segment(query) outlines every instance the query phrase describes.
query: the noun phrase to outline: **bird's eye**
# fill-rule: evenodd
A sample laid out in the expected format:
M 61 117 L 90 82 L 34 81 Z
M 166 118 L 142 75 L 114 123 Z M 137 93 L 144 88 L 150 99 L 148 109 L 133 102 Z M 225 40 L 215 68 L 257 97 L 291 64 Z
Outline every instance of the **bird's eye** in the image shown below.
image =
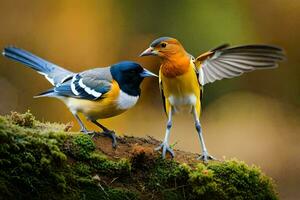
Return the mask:
M 164 48 L 165 48 L 167 44 L 165 43 L 161 43 L 161 47 Z

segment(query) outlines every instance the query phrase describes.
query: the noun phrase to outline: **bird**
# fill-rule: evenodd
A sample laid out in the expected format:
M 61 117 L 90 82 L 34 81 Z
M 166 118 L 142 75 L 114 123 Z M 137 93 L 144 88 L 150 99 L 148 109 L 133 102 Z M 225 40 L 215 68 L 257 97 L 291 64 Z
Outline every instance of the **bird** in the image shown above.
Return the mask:
M 237 46 L 231 46 L 228 44 L 224 44 L 208 51 L 195 58 L 185 50 L 183 46 L 177 39 L 169 37 L 160 37 L 152 42 L 149 47 L 140 54 L 140 56 L 156 56 L 160 58 L 161 63 L 159 73 L 159 84 L 165 112 L 168 118 L 164 140 L 155 150 L 162 150 L 162 157 L 165 158 L 168 152 L 173 159 L 175 154 L 169 144 L 170 131 L 172 126 L 172 117 L 174 113 L 179 112 L 179 108 L 186 107 L 192 113 L 201 146 L 202 153 L 197 159 L 207 162 L 210 160 L 215 160 L 215 158 L 209 154 L 204 141 L 200 120 L 201 110 L 201 103 L 203 95 L 203 89 L 204 85 L 226 78 L 232 78 L 240 75 L 244 73 L 259 69 L 270 69 L 278 67 L 278 62 L 283 60 L 285 56 L 283 50 L 278 47 L 269 45 L 257 44 Z
M 87 134 L 92 134 L 97 132 L 88 130 L 78 115 L 80 113 L 84 115 L 88 121 L 92 122 L 103 130 L 103 135 L 112 139 L 112 145 L 115 149 L 117 142 L 115 132 L 107 128 L 96 120 L 108 118 L 118 115 L 133 107 L 137 102 L 141 93 L 140 85 L 145 77 L 157 77 L 157 75 L 144 68 L 140 64 L 130 61 L 123 61 L 107 67 L 89 69 L 78 73 L 70 71 L 43 59 L 25 50 L 12 46 L 3 49 L 3 55 L 8 58 L 21 63 L 36 71 L 45 77 L 53 86 L 53 87 L 34 97 L 49 97 L 56 98 L 64 102 L 79 123 L 81 132 Z

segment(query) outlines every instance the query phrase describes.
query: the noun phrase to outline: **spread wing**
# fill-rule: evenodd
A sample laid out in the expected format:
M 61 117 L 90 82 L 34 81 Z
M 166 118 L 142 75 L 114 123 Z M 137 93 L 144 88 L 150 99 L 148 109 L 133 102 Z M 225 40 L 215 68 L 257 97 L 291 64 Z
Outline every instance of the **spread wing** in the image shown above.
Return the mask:
M 104 94 L 111 90 L 112 83 L 112 79 L 110 74 L 106 72 L 106 68 L 101 69 L 96 69 L 90 70 L 80 73 L 74 75 L 69 79 L 63 83 L 52 89 L 46 92 L 41 94 L 40 96 L 63 96 L 83 99 L 94 100 L 100 99 Z
M 202 85 L 226 78 L 230 78 L 238 76 L 246 72 L 249 72 L 258 69 L 266 69 L 273 68 L 277 67 L 279 61 L 283 60 L 285 56 L 282 49 L 274 46 L 264 45 L 248 45 L 242 46 L 230 47 L 226 44 L 218 47 L 203 54 L 196 58 L 195 65 L 198 71 L 199 75 L 199 81 L 201 85 Z

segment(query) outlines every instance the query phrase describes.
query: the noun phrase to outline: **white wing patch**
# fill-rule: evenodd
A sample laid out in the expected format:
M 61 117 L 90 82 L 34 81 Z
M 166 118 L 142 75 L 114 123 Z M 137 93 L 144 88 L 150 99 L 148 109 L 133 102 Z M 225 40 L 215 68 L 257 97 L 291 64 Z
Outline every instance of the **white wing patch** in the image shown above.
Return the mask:
M 93 89 L 90 88 L 83 83 L 82 79 L 80 79 L 78 83 L 80 87 L 84 89 L 85 91 L 86 92 L 91 95 L 95 97 L 95 98 L 99 98 L 102 94 L 103 93 L 98 92 Z
M 137 102 L 139 98 L 139 96 L 132 96 L 127 94 L 121 90 L 120 89 L 120 93 L 118 98 L 117 103 L 119 109 L 126 110 L 134 106 Z
M 76 80 L 76 76 L 74 75 L 71 82 L 71 88 L 72 92 L 76 95 L 79 95 L 79 93 L 76 89 L 76 87 L 74 81 Z

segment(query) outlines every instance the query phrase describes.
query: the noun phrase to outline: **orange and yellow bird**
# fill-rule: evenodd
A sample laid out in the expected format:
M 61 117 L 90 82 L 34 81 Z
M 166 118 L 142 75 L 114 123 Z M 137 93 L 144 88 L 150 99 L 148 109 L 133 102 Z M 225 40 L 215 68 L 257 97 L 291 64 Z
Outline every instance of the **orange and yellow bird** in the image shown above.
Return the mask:
M 168 37 L 162 37 L 155 40 L 151 43 L 149 48 L 144 51 L 140 56 L 158 56 L 161 60 L 161 64 L 159 74 L 159 83 L 165 111 L 168 119 L 164 141 L 156 150 L 162 149 L 162 156 L 164 159 L 167 151 L 174 157 L 174 153 L 169 144 L 170 130 L 172 126 L 172 115 L 182 107 L 188 107 L 193 115 L 195 125 L 200 141 L 202 148 L 202 155 L 198 158 L 206 162 L 215 159 L 207 151 L 203 137 L 201 125 L 199 120 L 201 112 L 201 104 L 203 89 L 203 85 L 225 78 L 230 78 L 238 76 L 245 72 L 249 72 L 258 69 L 268 69 L 277 67 L 279 61 L 284 58 L 283 49 L 274 46 L 264 45 L 249 45 L 230 47 L 226 44 L 218 47 L 200 55 L 196 59 L 187 52 L 178 40 Z

